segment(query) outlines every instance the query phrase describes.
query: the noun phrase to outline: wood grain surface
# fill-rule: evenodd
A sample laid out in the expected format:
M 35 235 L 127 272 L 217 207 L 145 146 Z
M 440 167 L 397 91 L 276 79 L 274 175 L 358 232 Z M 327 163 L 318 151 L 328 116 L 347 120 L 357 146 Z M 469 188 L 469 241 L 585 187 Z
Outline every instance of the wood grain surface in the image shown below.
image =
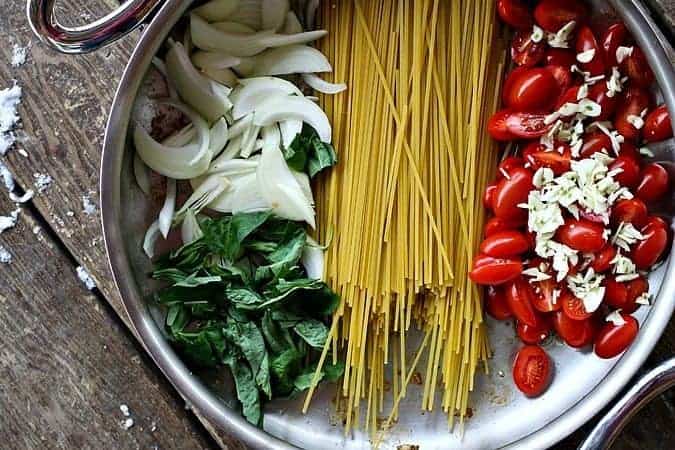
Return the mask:
M 24 88 L 20 111 L 22 126 L 17 147 L 3 159 L 23 190 L 34 188 L 36 174 L 48 174 L 55 180 L 22 209 L 19 226 L 0 235 L 0 242 L 13 252 L 13 264 L 0 265 L 0 423 L 1 448 L 20 449 L 47 448 L 169 448 L 192 449 L 228 446 L 227 436 L 193 415 L 134 339 L 107 266 L 98 213 L 86 214 L 85 201 L 98 203 L 98 173 L 105 122 L 117 83 L 138 35 L 137 33 L 98 53 L 82 56 L 61 56 L 40 45 L 27 27 L 23 0 L 0 0 L 0 88 L 9 87 L 14 80 Z M 614 447 L 622 449 L 650 449 L 675 448 L 675 394 L 669 392 L 656 399 L 635 418 Z M 110 0 L 61 0 L 59 14 L 73 24 L 99 17 L 117 4 Z M 645 370 L 675 354 L 675 325 L 669 327 L 645 366 Z M 650 0 L 661 25 L 673 31 L 675 0 Z M 74 273 L 78 265 L 84 266 L 97 282 L 98 290 L 94 295 L 84 289 Z M 28 61 L 20 67 L 11 67 L 12 45 L 29 46 Z M 558 445 L 557 449 L 575 449 L 592 425 L 593 421 Z M 128 404 L 137 425 L 124 431 L 119 404 Z M 0 197 L 0 216 L 15 208 L 2 193 Z M 18 149 L 24 149 L 29 156 L 20 156 Z

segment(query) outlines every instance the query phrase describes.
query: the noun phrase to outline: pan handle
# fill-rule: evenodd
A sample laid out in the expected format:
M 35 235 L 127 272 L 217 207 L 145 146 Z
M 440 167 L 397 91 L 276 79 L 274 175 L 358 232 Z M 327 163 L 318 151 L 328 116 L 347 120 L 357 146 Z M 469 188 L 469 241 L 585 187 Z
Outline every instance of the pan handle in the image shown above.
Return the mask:
M 598 423 L 577 450 L 603 450 L 609 448 L 624 427 L 637 412 L 654 398 L 671 387 L 675 386 L 675 357 L 662 363 L 642 377 L 609 411 Z
M 55 0 L 27 0 L 27 12 L 30 26 L 39 39 L 58 51 L 70 54 L 78 54 L 90 52 L 113 42 L 122 37 L 137 27 L 156 10 L 162 0 L 129 0 L 107 15 L 86 25 L 74 27 L 67 27 L 60 24 L 54 13 Z

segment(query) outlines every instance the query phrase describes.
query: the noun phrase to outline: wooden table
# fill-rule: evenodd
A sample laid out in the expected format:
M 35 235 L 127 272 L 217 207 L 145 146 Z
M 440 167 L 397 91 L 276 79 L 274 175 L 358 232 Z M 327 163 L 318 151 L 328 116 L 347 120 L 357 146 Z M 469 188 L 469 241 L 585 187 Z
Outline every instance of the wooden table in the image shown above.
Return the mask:
M 0 236 L 0 244 L 12 253 L 12 263 L 0 265 L 0 447 L 10 449 L 54 448 L 187 449 L 227 447 L 227 438 L 192 411 L 168 383 L 134 338 L 107 266 L 98 212 L 86 207 L 86 201 L 98 202 L 98 173 L 104 127 L 116 85 L 138 36 L 138 32 L 106 50 L 90 55 L 74 57 L 56 54 L 37 42 L 27 26 L 23 0 L 0 0 L 0 88 L 9 87 L 15 79 L 24 91 L 19 111 L 22 125 L 17 146 L 1 159 L 14 176 L 19 190 L 35 189 L 36 174 L 49 174 L 54 182 L 20 208 L 18 224 Z M 654 400 L 628 427 L 615 447 L 629 449 L 675 448 L 675 395 L 671 391 Z M 117 4 L 112 1 L 66 0 L 60 12 L 75 24 L 100 16 Z M 652 366 L 675 353 L 675 326 L 669 328 L 644 367 Z M 673 31 L 675 3 L 671 0 L 653 0 L 663 26 Z M 17 68 L 11 65 L 12 45 L 29 46 L 27 63 Z M 76 268 L 82 266 L 92 275 L 98 287 L 89 292 L 76 276 Z M 557 448 L 574 448 L 592 423 L 561 443 Z M 16 208 L 4 192 L 0 194 L 0 215 L 6 215 Z M 123 415 L 122 404 L 129 408 L 129 417 Z

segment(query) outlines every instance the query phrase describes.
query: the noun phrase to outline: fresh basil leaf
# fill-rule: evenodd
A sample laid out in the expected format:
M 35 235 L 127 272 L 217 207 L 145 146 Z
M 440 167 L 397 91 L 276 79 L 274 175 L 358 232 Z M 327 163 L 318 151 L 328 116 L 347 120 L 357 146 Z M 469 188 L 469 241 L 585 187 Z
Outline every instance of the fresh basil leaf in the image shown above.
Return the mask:
M 299 322 L 304 318 L 292 312 L 281 309 L 282 310 L 272 310 L 270 314 L 272 319 L 276 323 L 281 327 L 285 329 L 288 328 L 292 328 Z
M 246 310 L 253 310 L 259 307 L 264 301 L 263 297 L 262 297 L 253 290 L 245 288 L 227 288 L 225 292 L 228 300 L 233 303 L 235 307 Z
M 308 314 L 314 316 L 326 316 L 333 313 L 339 303 L 339 297 L 321 280 L 305 278 L 291 280 L 278 280 L 277 284 L 268 288 L 263 295 L 268 299 L 260 308 L 266 308 L 279 303 L 282 303 L 295 310 L 304 311 Z
M 270 369 L 274 382 L 274 388 L 275 394 L 282 395 L 287 395 L 294 389 L 294 375 L 298 372 L 303 355 L 296 351 L 295 349 L 290 348 L 275 357 L 274 357 L 270 365 Z
M 278 245 L 277 249 L 268 255 L 266 259 L 272 263 L 265 266 L 259 266 L 256 270 L 255 278 L 257 283 L 270 278 L 283 278 L 293 267 L 297 266 L 301 257 L 307 239 L 305 230 L 300 229 L 289 230 L 289 234 L 285 236 L 283 242 Z
M 314 364 L 306 368 L 295 378 L 293 382 L 296 392 L 304 391 L 310 388 L 316 371 L 316 364 Z M 326 363 L 320 372 L 318 382 L 325 380 L 327 381 L 334 382 L 338 380 L 344 373 L 344 365 L 341 361 L 336 364 Z
M 183 287 L 195 287 L 211 283 L 221 282 L 221 276 L 198 276 L 196 271 L 188 276 L 181 280 L 175 283 L 174 286 Z
M 288 349 L 288 343 L 284 338 L 278 324 L 273 320 L 272 315 L 269 311 L 266 311 L 263 316 L 261 324 L 261 329 L 265 338 L 266 342 L 272 353 L 277 354 L 282 353 Z
M 218 283 L 212 283 L 194 287 L 172 286 L 161 291 L 157 296 L 158 302 L 165 305 L 170 305 L 176 303 L 199 302 L 211 302 L 218 305 L 223 303 L 224 299 L 224 287 Z
M 229 319 L 225 331 L 226 335 L 229 341 L 237 345 L 248 362 L 254 375 L 256 382 L 263 392 L 271 397 L 271 389 L 269 377 L 269 362 L 264 340 L 263 335 L 255 324 L 250 321 L 241 323 Z
M 259 393 L 257 388 L 250 368 L 244 361 L 235 361 L 229 365 L 235 381 L 237 396 L 242 405 L 242 411 L 245 418 L 251 423 L 257 426 L 260 424 L 261 416 L 261 406 Z
M 308 147 L 305 139 L 299 133 L 287 148 L 283 149 L 284 157 L 289 167 L 293 170 L 301 172 L 304 172 L 306 167 L 308 158 L 307 151 Z
M 328 336 L 328 329 L 325 324 L 315 319 L 308 319 L 295 324 L 294 330 L 304 341 L 312 347 L 322 349 Z
M 324 365 L 322 369 L 324 373 L 324 380 L 331 382 L 335 382 L 344 374 L 345 366 L 343 361 L 339 361 L 335 364 L 329 363 Z
M 225 347 L 224 339 L 223 335 L 219 332 L 220 324 L 210 324 L 203 328 L 193 331 L 188 332 L 182 331 L 175 334 L 174 338 L 177 343 L 181 353 L 196 365 L 204 367 L 216 367 L 222 358 L 222 353 Z
M 288 149 L 285 150 L 284 156 L 289 166 L 295 170 L 300 171 L 306 171 L 309 175 L 312 178 L 323 170 L 336 164 L 337 162 L 337 156 L 332 145 L 322 142 L 316 132 L 311 126 L 304 124 L 302 132 L 295 137 Z

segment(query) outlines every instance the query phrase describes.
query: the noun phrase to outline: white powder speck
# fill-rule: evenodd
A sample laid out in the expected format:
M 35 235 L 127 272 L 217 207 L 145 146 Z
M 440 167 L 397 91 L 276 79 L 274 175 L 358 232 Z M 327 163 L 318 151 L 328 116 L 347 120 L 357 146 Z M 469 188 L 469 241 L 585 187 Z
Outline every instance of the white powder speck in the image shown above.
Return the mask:
M 123 427 L 125 430 L 129 430 L 130 428 L 134 426 L 134 420 L 131 418 L 127 418 L 123 423 Z
M 14 191 L 15 185 L 13 176 L 9 170 L 4 163 L 0 160 L 0 177 L 6 189 L 10 192 Z
M 33 175 L 35 179 L 34 184 L 38 191 L 38 192 L 43 193 L 50 185 L 53 181 L 52 177 L 48 174 L 34 173 Z
M 88 290 L 92 290 L 96 287 L 96 283 L 86 270 L 81 266 L 76 267 L 76 272 L 78 277 Z
M 69 211 L 66 212 L 66 214 L 68 217 L 72 217 L 76 214 L 74 212 L 69 210 Z
M 97 209 L 97 205 L 93 202 L 89 196 L 90 195 L 83 195 L 82 198 L 83 212 L 87 215 L 93 215 L 96 213 Z
M 18 67 L 22 65 L 26 62 L 28 47 L 29 46 L 23 47 L 17 44 L 14 44 L 12 54 L 11 65 L 14 67 Z
M 0 216 L 0 234 L 5 231 L 15 226 L 17 222 L 19 213 L 20 213 L 20 209 L 18 208 L 11 212 L 9 216 Z
M 23 157 L 26 158 L 28 158 L 28 154 L 25 149 L 21 148 L 16 151 Z M 21 143 L 21 140 L 20 141 Z
M 11 200 L 16 203 L 24 203 L 32 199 L 34 195 L 34 191 L 32 189 L 28 189 L 23 195 L 19 196 L 11 191 L 9 195 Z
M 151 424 L 150 430 L 151 432 L 155 432 L 157 429 L 156 421 L 155 423 L 154 420 Z
M 126 404 L 122 404 L 119 406 L 120 410 L 125 417 L 129 417 L 130 416 L 130 412 L 128 407 Z
M 4 155 L 17 139 L 13 131 L 19 119 L 17 112 L 17 107 L 21 100 L 21 87 L 15 83 L 11 88 L 6 88 L 0 91 L 0 155 Z
M 41 229 L 38 225 L 34 226 L 32 230 L 33 234 L 37 234 L 36 235 L 40 233 Z
M 0 246 L 0 263 L 5 264 L 7 264 L 11 263 L 12 259 L 12 255 L 8 252 L 6 248 L 1 245 Z

